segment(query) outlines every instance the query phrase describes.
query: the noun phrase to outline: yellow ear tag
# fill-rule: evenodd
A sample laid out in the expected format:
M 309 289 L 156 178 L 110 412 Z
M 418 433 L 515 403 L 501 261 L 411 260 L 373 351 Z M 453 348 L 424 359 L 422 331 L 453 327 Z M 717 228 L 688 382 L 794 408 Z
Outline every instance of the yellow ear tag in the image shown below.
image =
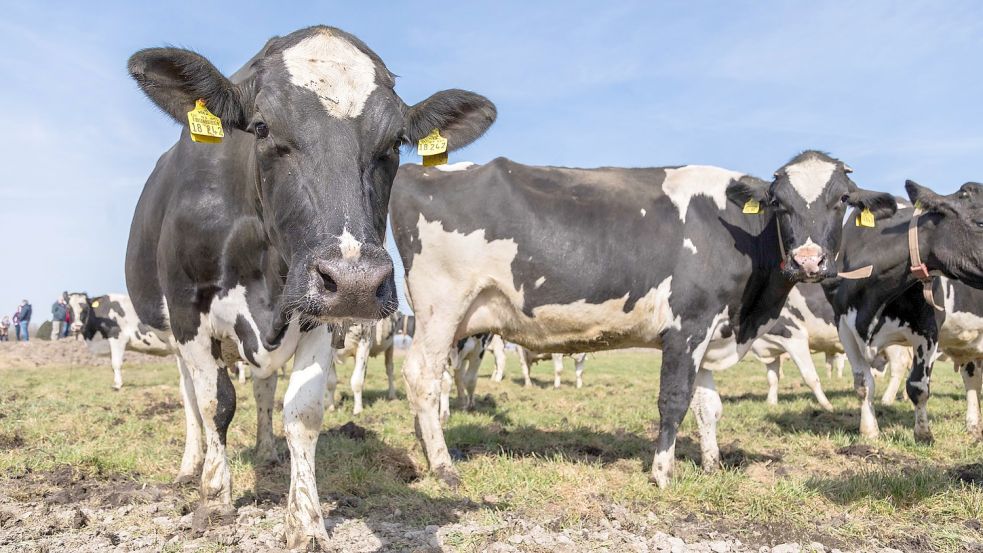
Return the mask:
M 922 209 L 922 206 L 920 200 L 917 200 L 914 204 L 914 208 L 917 209 Z
M 193 110 L 188 112 L 188 118 L 192 141 L 206 143 L 220 143 L 224 135 L 221 120 L 207 109 L 203 99 L 198 99 Z
M 100 302 L 97 300 L 95 301 L 93 301 L 91 305 L 92 308 L 96 308 L 99 306 Z
M 743 214 L 758 214 L 760 211 L 760 202 L 754 199 L 749 199 L 743 207 Z
M 867 227 L 871 228 L 875 227 L 875 218 L 873 213 L 868 208 L 864 208 L 861 212 L 857 217 L 855 222 L 857 226 Z
M 434 166 L 448 163 L 447 148 L 448 140 L 441 137 L 438 129 L 434 129 L 430 134 L 418 141 L 418 154 L 423 156 L 423 166 Z

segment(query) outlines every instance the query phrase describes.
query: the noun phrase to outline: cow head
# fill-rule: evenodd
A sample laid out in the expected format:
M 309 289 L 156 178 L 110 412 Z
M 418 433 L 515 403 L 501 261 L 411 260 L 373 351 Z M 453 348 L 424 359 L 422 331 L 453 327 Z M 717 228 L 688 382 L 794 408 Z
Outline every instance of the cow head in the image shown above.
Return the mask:
M 926 261 L 930 269 L 942 271 L 945 275 L 977 288 L 983 288 L 983 184 L 972 182 L 964 184 L 953 194 L 942 196 L 908 179 L 906 189 L 911 200 L 921 206 L 925 213 L 924 218 L 930 223 L 919 226 L 921 242 L 929 247 L 923 252 L 927 257 Z
M 71 330 L 73 334 L 77 334 L 82 331 L 89 309 L 89 299 L 86 293 L 70 293 L 68 296 L 68 306 L 71 316 Z
M 835 255 L 840 245 L 844 213 L 848 206 L 871 210 L 876 220 L 892 216 L 898 207 L 890 194 L 860 189 L 848 176 L 852 170 L 842 162 L 818 151 L 805 151 L 775 172 L 773 182 L 767 186 L 756 186 L 745 178 L 728 186 L 728 195 L 737 202 L 743 203 L 750 199 L 756 200 L 776 217 L 785 258 L 781 262 L 783 272 L 793 281 L 814 282 L 836 276 Z
M 129 71 L 142 89 L 158 106 L 184 125 L 197 99 L 203 99 L 208 109 L 222 120 L 227 133 L 250 132 L 249 179 L 255 179 L 256 205 L 270 242 L 277 248 L 288 268 L 281 308 L 284 313 L 295 310 L 312 320 L 378 319 L 397 308 L 392 262 L 383 247 L 389 197 L 402 146 L 412 144 L 438 128 L 451 150 L 467 145 L 483 134 L 496 118 L 496 107 L 483 96 L 460 90 L 444 90 L 410 107 L 394 91 L 395 79 L 379 57 L 358 39 L 335 28 L 319 26 L 272 39 L 254 59 L 231 79 L 222 75 L 208 60 L 194 52 L 171 47 L 140 50 L 129 59 Z M 214 149 L 217 157 L 225 144 L 198 146 Z

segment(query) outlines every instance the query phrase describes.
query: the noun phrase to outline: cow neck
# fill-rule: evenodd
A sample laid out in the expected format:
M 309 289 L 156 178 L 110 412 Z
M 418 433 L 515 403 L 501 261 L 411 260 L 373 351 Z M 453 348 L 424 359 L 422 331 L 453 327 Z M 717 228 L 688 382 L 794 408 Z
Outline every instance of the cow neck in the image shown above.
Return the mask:
M 938 311 L 944 311 L 944 308 L 939 306 L 934 300 L 933 285 L 933 278 L 930 274 L 926 264 L 921 260 L 920 248 L 918 234 L 918 226 L 922 210 L 920 206 L 916 205 L 913 211 L 908 230 L 908 245 L 910 265 L 909 269 L 912 276 L 916 279 L 921 282 L 923 290 L 923 296 L 926 302 Z

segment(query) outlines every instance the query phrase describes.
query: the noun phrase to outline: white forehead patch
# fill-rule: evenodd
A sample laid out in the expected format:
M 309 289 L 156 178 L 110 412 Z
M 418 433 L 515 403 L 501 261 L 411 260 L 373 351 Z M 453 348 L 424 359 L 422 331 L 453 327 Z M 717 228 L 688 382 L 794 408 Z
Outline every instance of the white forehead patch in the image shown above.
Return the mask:
M 720 210 L 726 209 L 726 188 L 730 182 L 741 178 L 745 174 L 711 166 L 689 165 L 674 169 L 665 169 L 666 175 L 662 189 L 679 211 L 680 218 L 684 223 L 690 202 L 695 195 L 700 194 L 711 198 Z
M 345 228 L 339 238 L 339 245 L 343 259 L 357 259 L 360 255 L 361 242 L 360 242 Z
M 810 158 L 785 168 L 786 173 L 792 186 L 806 202 L 807 207 L 821 195 L 836 168 L 834 163 L 817 158 Z
M 375 78 L 375 65 L 371 58 L 344 39 L 325 32 L 319 32 L 283 51 L 283 59 L 292 84 L 311 90 L 318 96 L 323 107 L 331 116 L 339 118 L 353 118 L 360 115 L 369 96 L 376 87 Z

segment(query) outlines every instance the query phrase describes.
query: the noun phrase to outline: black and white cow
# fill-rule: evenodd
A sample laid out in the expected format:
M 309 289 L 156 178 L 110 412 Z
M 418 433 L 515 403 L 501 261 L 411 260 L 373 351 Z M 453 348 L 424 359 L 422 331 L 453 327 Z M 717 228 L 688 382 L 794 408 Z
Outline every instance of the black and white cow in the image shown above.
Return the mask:
M 939 333 L 939 350 L 951 359 L 955 370 L 959 371 L 963 380 L 967 396 L 967 405 L 966 420 L 967 430 L 973 435 L 983 439 L 983 428 L 980 421 L 980 407 L 979 396 L 983 382 L 983 302 L 983 290 L 977 289 L 960 282 L 941 277 L 938 282 L 942 288 L 945 317 Z
M 363 390 L 368 361 L 369 358 L 383 354 L 388 382 L 388 400 L 396 400 L 396 391 L 394 379 L 394 337 L 396 325 L 402 314 L 394 313 L 374 323 L 351 324 L 344 333 L 343 341 L 335 351 L 335 361 L 332 372 L 327 376 L 327 408 L 333 411 L 335 407 L 335 396 L 337 381 L 334 365 L 341 364 L 348 358 L 354 358 L 354 365 L 350 383 L 354 399 L 353 414 L 360 414 L 363 410 Z
M 72 331 L 81 335 L 89 348 L 98 352 L 97 343 L 103 339 L 108 346 L 114 376 L 113 389 L 118 390 L 123 387 L 122 368 L 124 353 L 127 349 L 153 355 L 166 356 L 174 352 L 174 344 L 169 333 L 160 331 L 150 327 L 140 321 L 128 296 L 124 294 L 109 294 L 91 298 L 85 293 L 70 293 L 67 298 L 72 317 Z
M 232 521 L 231 478 L 226 456 L 226 432 L 235 410 L 235 394 L 225 368 L 239 357 L 251 365 L 258 412 L 257 458 L 273 458 L 272 411 L 277 369 L 293 357 L 294 363 L 284 401 L 284 427 L 292 465 L 284 534 L 291 548 L 327 542 L 315 480 L 315 447 L 322 421 L 326 371 L 331 361 L 331 325 L 338 322 L 375 320 L 389 315 L 397 308 L 391 260 L 382 246 L 388 201 L 402 145 L 414 143 L 438 128 L 452 151 L 477 139 L 495 120 L 495 105 L 477 94 L 459 90 L 442 91 L 410 107 L 394 91 L 395 77 L 373 51 L 351 34 L 320 25 L 272 39 L 239 71 L 228 79 L 200 54 L 176 48 L 153 48 L 137 52 L 129 60 L 128 71 L 155 104 L 184 126 L 198 99 L 224 124 L 225 136 L 220 144 L 193 143 L 186 126 L 178 142 L 160 158 L 136 206 L 127 249 L 126 276 L 129 293 L 140 319 L 152 327 L 172 331 L 184 381 L 185 400 L 194 405 L 205 435 L 205 459 L 185 458 L 181 472 L 192 475 L 201 468 L 201 501 L 193 525 L 201 529 L 209 520 Z
M 839 261 L 841 267 L 853 269 L 873 265 L 873 275 L 864 281 L 850 280 L 832 281 L 824 286 L 835 313 L 839 334 L 853 370 L 855 388 L 861 400 L 860 432 L 865 437 L 876 438 L 879 433 L 874 407 L 874 381 L 870 370 L 872 361 L 883 348 L 891 344 L 903 344 L 913 346 L 914 356 L 906 387 L 908 396 L 915 408 L 914 438 L 925 442 L 932 439 L 926 406 L 930 393 L 930 378 L 948 312 L 937 310 L 924 299 L 922 283 L 913 270 L 909 244 L 909 231 L 914 208 L 905 208 L 872 228 L 846 225 Z M 912 201 L 926 211 L 917 221 L 917 240 L 922 260 L 930 274 L 942 275 L 977 288 L 983 287 L 983 184 L 967 183 L 952 195 L 942 196 L 909 180 L 905 186 Z M 936 278 L 934 298 L 943 298 L 942 283 Z
M 706 166 L 630 169 L 615 168 L 583 169 L 525 166 L 502 158 L 458 172 L 444 172 L 410 164 L 400 168 L 391 202 L 394 236 L 407 273 L 406 286 L 417 317 L 416 336 L 402 367 L 408 394 L 431 469 L 446 481 L 457 482 L 438 416 L 441 378 L 456 340 L 482 332 L 494 332 L 531 350 L 570 353 L 633 347 L 660 347 L 663 351 L 659 405 L 660 425 L 651 477 L 660 487 L 668 484 L 672 472 L 677 429 L 691 403 L 698 420 L 704 469 L 715 470 L 720 462 L 715 426 L 723 408 L 711 372 L 734 365 L 775 322 L 796 281 L 817 281 L 836 275 L 832 257 L 839 247 L 841 227 L 847 204 L 869 206 L 879 218 L 895 212 L 891 195 L 860 190 L 848 177 L 849 167 L 823 153 L 808 150 L 778 170 L 771 183 L 737 172 Z

